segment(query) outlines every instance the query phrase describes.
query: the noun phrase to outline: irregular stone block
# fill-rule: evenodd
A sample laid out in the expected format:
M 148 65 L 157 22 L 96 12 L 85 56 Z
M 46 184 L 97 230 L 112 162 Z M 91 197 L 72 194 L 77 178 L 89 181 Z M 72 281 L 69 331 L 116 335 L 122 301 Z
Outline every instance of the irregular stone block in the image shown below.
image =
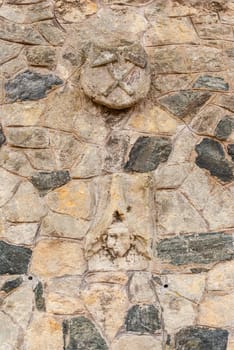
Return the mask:
M 63 322 L 64 346 L 64 350 L 108 350 L 107 344 L 98 331 L 92 322 L 86 318 L 82 316 L 74 318 L 70 319 L 72 320 L 67 320 Z
M 114 341 L 113 345 L 111 346 L 111 350 L 128 350 L 132 349 L 137 350 L 162 350 L 162 341 L 159 339 L 153 337 L 148 335 L 131 335 L 127 334 L 129 335 L 124 335 Z
M 220 91 L 225 91 L 229 90 L 229 84 L 225 82 L 223 78 L 214 76 L 206 75 L 202 76 L 200 76 L 196 81 L 193 86 L 193 88 L 200 88 L 209 90 Z
M 66 37 L 65 32 L 64 32 L 59 28 L 54 26 L 53 22 L 47 21 L 49 22 L 42 22 L 38 24 L 38 30 L 49 43 L 54 46 L 61 45 L 64 43 L 65 35 Z
M 10 245 L 3 241 L 0 241 L 0 275 L 7 274 L 26 274 L 28 269 L 28 267 L 32 253 L 31 249 L 20 246 Z
M 155 248 L 155 253 L 157 252 L 158 257 L 164 260 L 169 260 L 171 264 L 178 265 L 184 265 L 192 263 L 196 263 L 207 264 L 214 262 L 220 261 L 224 261 L 234 259 L 234 250 L 233 239 L 232 235 L 221 232 L 214 232 L 210 233 L 205 233 L 195 234 L 177 237 L 169 238 L 161 240 Z
M 211 92 L 204 92 L 188 90 L 184 90 L 186 91 L 180 91 L 179 93 L 175 93 L 161 98 L 160 101 L 161 105 L 162 105 L 166 108 L 173 114 L 181 118 L 182 119 L 189 115 L 194 116 L 204 104 L 208 101 L 211 96 Z
M 9 144 L 10 144 L 17 147 L 28 148 L 45 148 L 49 146 L 49 135 L 46 129 L 45 128 L 33 127 L 12 127 L 7 129 L 7 135 Z
M 226 116 L 221 120 L 220 120 L 216 127 L 215 131 L 215 135 L 218 139 L 222 140 L 226 140 L 231 134 L 233 129 L 234 129 L 234 118 L 231 116 Z
M 228 154 L 230 155 L 233 161 L 234 161 L 234 144 L 229 144 L 227 147 Z
M 7 42 L 1 40 L 0 43 L 1 48 L 0 57 L 0 64 L 3 64 L 8 61 L 13 59 L 13 58 L 17 57 L 20 52 L 20 51 L 22 47 L 21 45 L 11 43 Z
M 17 43 L 29 44 L 34 45 L 40 45 L 46 42 L 45 41 L 44 39 L 38 32 L 34 31 L 33 27 L 29 25 L 23 25 L 10 22 L 6 21 L 7 20 L 0 19 L 0 39 L 11 41 Z
M 158 309 L 156 309 L 154 305 L 134 305 L 128 312 L 125 323 L 127 331 L 130 332 L 145 333 L 149 333 L 153 334 L 157 330 L 161 329 L 161 323 Z
M 55 49 L 48 46 L 32 46 L 27 49 L 26 54 L 27 59 L 29 64 L 33 66 L 46 67 L 53 68 L 56 62 L 56 51 Z
M 6 138 L 3 132 L 1 125 L 0 126 L 0 147 L 6 142 Z
M 59 170 L 61 171 L 43 172 L 39 172 L 35 174 L 31 177 L 31 181 L 34 186 L 40 191 L 48 191 L 60 187 L 64 185 L 70 181 L 70 176 L 69 171 Z
M 189 327 L 180 330 L 175 336 L 175 350 L 184 350 L 182 349 L 191 350 L 227 350 L 228 331 L 220 328 L 214 329 L 205 328 L 199 327 Z
M 232 181 L 234 178 L 233 169 L 233 165 L 229 161 L 225 159 L 225 154 L 222 145 L 218 142 L 212 139 L 204 138 L 200 144 L 196 145 L 195 149 L 198 155 L 196 159 L 196 164 L 201 168 L 209 170 L 210 174 L 219 178 L 221 181 L 228 182 Z
M 3 292 L 8 293 L 20 286 L 23 282 L 23 281 L 22 277 L 18 277 L 18 278 L 11 280 L 6 281 L 3 285 L 1 289 L 1 291 L 5 291 Z
M 36 307 L 38 311 L 45 311 L 45 298 L 43 296 L 43 286 L 41 282 L 38 282 L 38 283 L 34 289 L 33 292 L 34 290 L 35 297 L 35 301 Z
M 51 74 L 42 74 L 28 70 L 26 71 L 17 75 L 17 76 L 10 80 L 5 84 L 6 96 L 9 101 L 13 102 L 18 100 L 22 101 L 29 100 L 37 100 L 45 97 L 47 92 L 47 91 L 51 90 L 53 86 L 60 85 L 64 83 L 60 78 L 55 75 Z
M 131 149 L 128 162 L 124 166 L 125 171 L 147 172 L 155 170 L 161 162 L 166 162 L 172 149 L 172 147 L 170 139 L 165 137 L 147 137 L 143 136 L 139 137 Z

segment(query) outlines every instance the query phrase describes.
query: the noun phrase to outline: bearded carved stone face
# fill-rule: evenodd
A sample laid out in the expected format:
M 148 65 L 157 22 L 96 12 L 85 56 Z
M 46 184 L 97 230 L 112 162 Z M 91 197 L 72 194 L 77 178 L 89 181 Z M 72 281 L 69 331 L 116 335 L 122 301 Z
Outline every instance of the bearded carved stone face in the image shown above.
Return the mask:
M 111 225 L 108 229 L 106 234 L 104 238 L 105 246 L 110 255 L 114 258 L 119 257 L 123 257 L 128 251 L 131 247 L 132 238 L 129 233 L 128 228 L 122 223 L 118 222 Z
M 92 45 L 88 51 L 87 59 L 82 69 L 81 76 L 81 84 L 85 94 L 91 98 L 95 102 L 113 109 L 118 109 L 118 110 L 131 107 L 146 96 L 149 90 L 150 84 L 150 72 L 146 54 L 143 48 L 138 44 L 130 44 L 132 45 L 121 46 L 117 48 L 102 48 Z

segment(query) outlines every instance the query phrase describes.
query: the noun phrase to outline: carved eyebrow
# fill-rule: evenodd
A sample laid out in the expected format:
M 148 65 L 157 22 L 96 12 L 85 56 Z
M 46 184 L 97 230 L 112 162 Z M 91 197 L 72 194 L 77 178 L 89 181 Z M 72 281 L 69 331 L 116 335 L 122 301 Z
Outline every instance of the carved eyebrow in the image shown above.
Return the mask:
M 104 65 L 115 62 L 118 60 L 117 55 L 115 53 L 108 51 L 102 51 L 94 60 L 91 65 L 92 67 L 96 67 Z

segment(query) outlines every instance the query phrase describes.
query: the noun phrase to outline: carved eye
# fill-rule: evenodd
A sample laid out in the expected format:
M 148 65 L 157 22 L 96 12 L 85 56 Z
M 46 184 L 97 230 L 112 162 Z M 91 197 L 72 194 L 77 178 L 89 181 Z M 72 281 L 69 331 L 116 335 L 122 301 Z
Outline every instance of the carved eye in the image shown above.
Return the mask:
M 97 67 L 111 63 L 116 62 L 118 59 L 117 55 L 115 53 L 108 51 L 102 51 L 94 60 L 91 65 L 93 67 Z

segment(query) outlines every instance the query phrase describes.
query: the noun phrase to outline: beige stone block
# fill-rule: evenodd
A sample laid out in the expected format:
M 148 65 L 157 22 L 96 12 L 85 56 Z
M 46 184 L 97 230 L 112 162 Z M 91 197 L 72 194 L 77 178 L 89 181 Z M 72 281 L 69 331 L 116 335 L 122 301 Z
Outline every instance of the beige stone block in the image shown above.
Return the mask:
M 98 283 L 100 284 L 92 284 L 86 289 L 82 291 L 82 296 L 85 304 L 88 310 L 93 317 L 95 321 L 101 328 L 106 335 L 109 340 L 113 340 L 113 339 L 124 322 L 124 317 L 127 310 L 128 304 L 128 300 L 126 292 L 124 287 L 114 284 L 115 285 L 108 284 L 110 285 Z
M 16 147 L 31 148 L 46 148 L 48 147 L 50 142 L 49 139 L 49 135 L 48 131 L 44 128 L 37 127 L 33 127 L 29 126 L 30 127 L 8 127 L 6 131 L 6 134 L 9 144 Z
M 101 147 L 97 147 L 96 145 L 91 145 L 87 144 L 84 149 L 80 160 L 74 166 L 71 170 L 71 176 L 74 178 L 89 178 L 91 177 L 100 175 L 102 171 L 103 163 L 103 154 L 102 156 L 103 151 Z
M 151 304 L 156 302 L 156 296 L 153 283 L 151 277 L 150 273 L 144 272 L 134 272 L 130 280 L 129 287 L 129 296 L 130 300 L 133 304 L 140 303 L 147 303 Z
M 189 274 L 174 274 L 176 275 L 171 274 L 166 276 L 165 284 L 169 285 L 168 286 L 168 290 L 176 294 L 181 297 L 185 298 L 195 303 L 199 303 L 199 302 L 202 297 L 204 292 L 206 279 L 206 275 L 204 274 L 199 274 L 195 275 Z
M 0 350 L 15 350 L 17 346 L 17 340 L 19 332 L 18 326 L 15 324 L 9 316 L 2 312 L 0 312 L 0 330 L 1 328 L 0 337 Z
M 162 341 L 156 338 L 151 337 L 151 336 L 144 335 L 138 336 L 140 335 L 124 335 L 118 339 L 113 342 L 110 349 L 113 350 L 128 350 L 132 349 L 137 350 L 163 350 Z
M 185 43 L 192 44 L 197 43 L 199 39 L 193 27 L 189 18 L 183 17 L 172 18 L 168 19 L 168 17 L 159 16 L 154 18 L 153 26 L 146 32 L 144 40 L 146 46 L 162 45 L 175 44 L 187 44 Z
M 14 175 L 3 169 L 0 169 L 0 206 L 2 206 L 10 200 L 13 196 L 20 182 L 20 178 Z
M 78 136 L 82 138 L 86 141 L 92 142 L 96 144 L 102 144 L 106 138 L 108 134 L 108 131 L 106 127 L 105 122 L 100 114 L 96 114 L 95 115 L 93 111 L 89 112 L 84 111 L 82 112 L 78 112 L 75 119 L 74 124 L 74 131 Z
M 23 182 L 20 186 L 14 197 L 10 200 L 4 208 L 6 218 L 10 221 L 15 222 L 30 222 L 39 221 L 42 217 L 46 215 L 47 209 L 42 198 L 40 198 L 38 192 L 31 183 L 27 182 Z
M 86 278 L 87 283 L 110 283 L 124 285 L 126 284 L 128 280 L 128 274 L 120 271 L 116 272 L 112 271 L 114 272 L 96 272 L 92 273 L 92 272 L 87 275 Z
M 6 224 L 3 230 L 0 230 L 0 237 L 3 238 L 7 239 L 7 241 L 8 241 L 15 244 L 24 244 L 29 245 L 33 244 L 34 239 L 36 235 L 38 227 L 38 223 L 21 223 L 17 224 L 11 223 L 13 224 Z
M 78 218 L 87 219 L 90 214 L 92 201 L 91 198 L 90 187 L 89 183 L 83 181 L 75 180 L 70 182 L 64 186 L 55 190 L 47 195 L 47 203 L 50 208 L 54 211 L 58 213 L 65 214 Z
M 234 289 L 234 261 L 233 261 L 224 262 L 217 265 L 212 269 L 210 270 L 208 274 L 207 285 L 207 290 L 212 291 L 223 291 L 227 293 Z
M 30 164 L 23 151 L 18 150 L 16 151 L 11 148 L 8 147 L 3 145 L 1 148 L 0 157 L 0 163 L 3 168 L 15 174 L 22 176 L 30 176 L 35 171 Z
M 26 102 L 17 103 L 11 104 L 7 104 L 1 107 L 1 114 L 2 118 L 4 121 L 4 125 L 8 126 L 12 125 L 13 126 L 35 126 L 39 124 L 40 120 L 41 117 L 45 109 L 45 104 L 39 101 L 28 101 Z
M 175 133 L 177 127 L 180 123 L 177 120 L 170 116 L 171 115 L 155 105 L 153 108 L 147 111 L 140 113 L 133 114 L 128 123 L 128 127 L 135 130 L 145 132 L 156 134 L 159 133 L 163 133 L 171 135 Z
M 86 267 L 86 263 L 84 259 L 83 252 L 80 244 L 75 242 L 69 241 L 64 241 L 57 239 L 51 240 L 47 239 L 39 242 L 36 246 L 33 253 L 31 265 L 30 270 L 33 274 L 46 278 L 50 278 L 62 276 L 67 275 L 77 275 L 81 274 L 85 271 Z
M 63 349 L 63 342 L 62 327 L 59 321 L 52 317 L 47 315 L 36 313 L 33 318 L 29 328 L 28 329 L 25 336 L 25 350 L 38 350 L 45 349 L 43 350 L 59 349 Z
M 228 295 L 220 295 L 208 294 L 201 304 L 199 308 L 198 319 L 198 324 L 205 325 L 205 326 L 226 328 L 227 327 L 233 327 L 234 325 L 233 311 L 234 307 L 234 292 Z
M 207 226 L 206 223 L 200 214 L 189 202 L 184 195 L 178 192 L 162 190 L 157 192 L 156 200 L 158 217 L 158 232 L 161 234 L 170 234 L 203 232 L 207 230 Z
M 154 173 L 155 182 L 156 188 L 176 188 L 180 186 L 184 181 L 185 179 L 189 174 L 192 168 L 192 165 L 188 162 L 184 163 L 176 164 L 166 164 L 168 163 L 159 165 L 159 166 Z

